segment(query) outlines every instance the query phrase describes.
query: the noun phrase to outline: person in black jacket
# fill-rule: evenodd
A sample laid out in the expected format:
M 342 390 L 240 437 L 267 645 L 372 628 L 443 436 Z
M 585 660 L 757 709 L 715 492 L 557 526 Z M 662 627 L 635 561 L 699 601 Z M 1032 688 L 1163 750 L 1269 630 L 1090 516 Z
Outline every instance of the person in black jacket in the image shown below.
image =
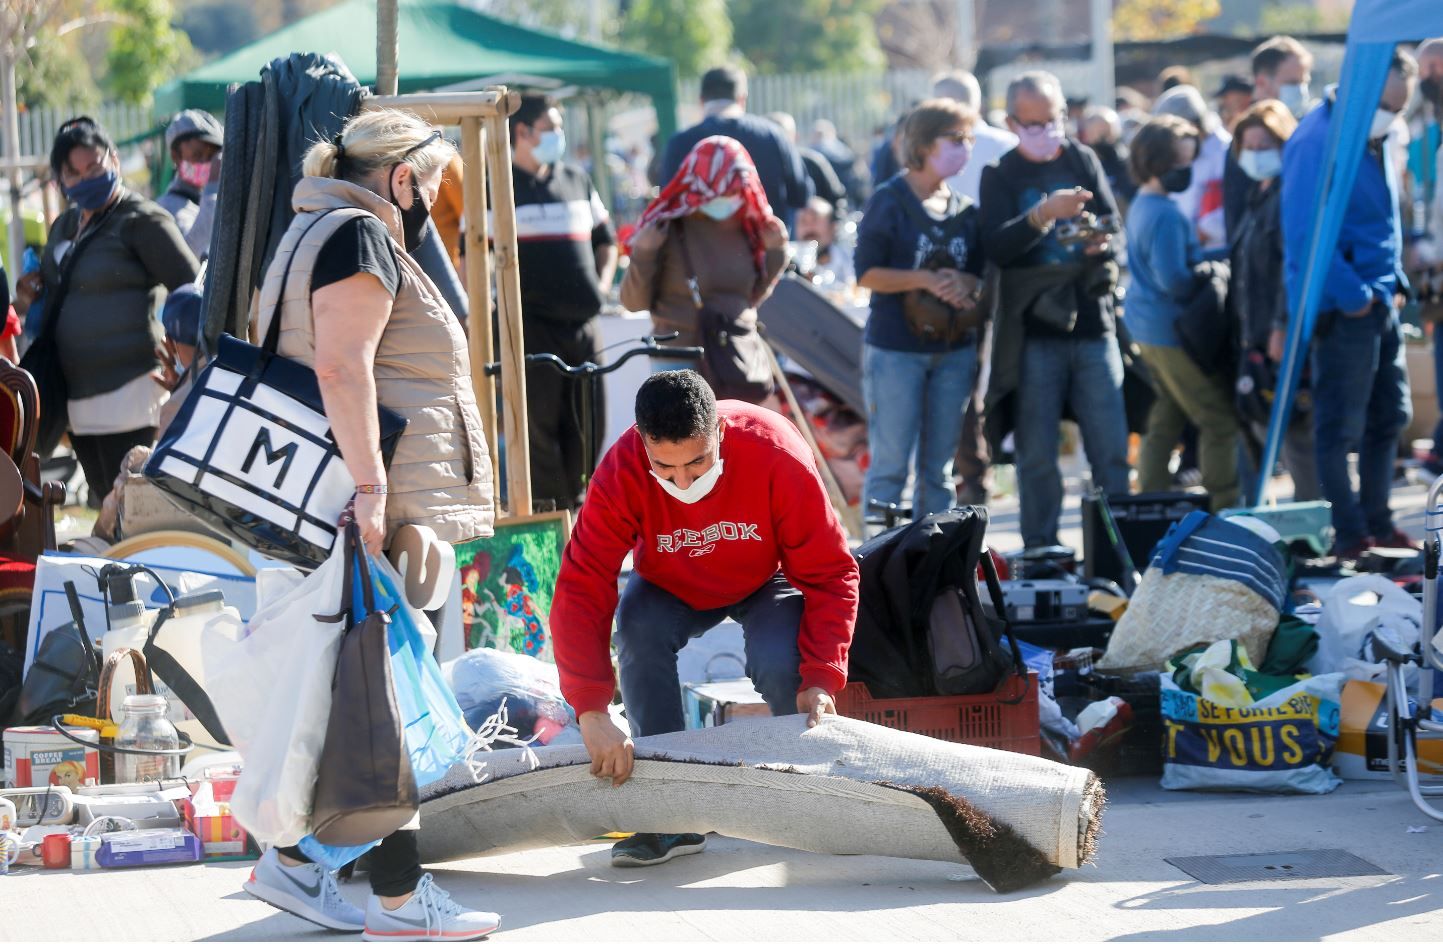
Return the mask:
M 1094 484 L 1113 496 L 1128 493 L 1127 428 L 1122 392 L 1123 366 L 1115 335 L 1116 268 L 1110 239 L 1100 235 L 1075 241 L 1060 232 L 1084 212 L 1119 223 L 1117 204 L 1095 152 L 1064 134 L 1065 103 L 1057 77 L 1041 71 L 1024 73 L 1008 86 L 1007 97 L 1008 124 L 1021 143 L 982 173 L 980 206 L 983 244 L 987 257 L 1001 269 L 999 306 L 987 406 L 989 438 L 997 444 L 1008 431 L 1014 431 L 1022 534 L 1027 547 L 1056 545 L 1064 489 L 1058 465 L 1059 426 L 1066 408 L 1080 425 Z
M 1244 209 L 1236 223 L 1231 255 L 1230 307 L 1238 321 L 1240 359 L 1236 400 L 1245 428 L 1245 442 L 1253 476 L 1266 438 L 1273 391 L 1286 340 L 1288 309 L 1283 257 L 1283 238 L 1280 214 L 1282 148 L 1297 126 L 1297 121 L 1281 102 L 1268 99 L 1249 108 L 1236 124 L 1231 152 L 1232 159 L 1251 182 Z M 1306 391 L 1301 391 L 1283 443 L 1283 460 L 1294 481 L 1294 501 L 1308 501 L 1322 497 L 1315 462 L 1311 417 L 1305 408 L 1311 400 Z
M 741 143 L 751 158 L 773 211 L 790 231 L 795 210 L 802 208 L 813 193 L 799 153 L 780 128 L 763 118 L 746 113 L 747 82 L 745 73 L 732 65 L 710 69 L 701 79 L 701 98 L 705 116 L 701 122 L 672 136 L 666 147 L 657 180 L 663 185 L 674 177 L 686 158 L 700 141 L 715 135 L 729 137 Z
M 787 112 L 771 112 L 766 118 L 779 127 L 797 150 L 811 186 L 814 197 L 819 197 L 834 207 L 840 205 L 845 209 L 848 194 L 831 163 L 823 154 L 798 142 L 795 119 Z

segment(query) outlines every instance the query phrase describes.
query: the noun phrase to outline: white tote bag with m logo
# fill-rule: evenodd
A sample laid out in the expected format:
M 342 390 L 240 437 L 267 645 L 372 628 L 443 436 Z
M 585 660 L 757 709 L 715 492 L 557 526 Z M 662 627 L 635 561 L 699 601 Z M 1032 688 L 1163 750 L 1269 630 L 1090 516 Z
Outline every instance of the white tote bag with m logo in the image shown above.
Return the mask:
M 337 537 L 339 519 L 356 488 L 340 454 L 326 416 L 315 373 L 307 366 L 277 354 L 281 318 L 277 309 L 272 315 L 264 343 L 260 348 L 228 335 L 221 336 L 217 357 L 204 369 L 145 467 L 145 475 L 180 505 L 217 530 L 266 555 L 311 569 L 326 560 Z M 388 464 L 406 424 L 404 417 L 383 407 L 378 409 L 382 457 Z M 288 262 L 276 305 L 278 309 L 294 254 Z

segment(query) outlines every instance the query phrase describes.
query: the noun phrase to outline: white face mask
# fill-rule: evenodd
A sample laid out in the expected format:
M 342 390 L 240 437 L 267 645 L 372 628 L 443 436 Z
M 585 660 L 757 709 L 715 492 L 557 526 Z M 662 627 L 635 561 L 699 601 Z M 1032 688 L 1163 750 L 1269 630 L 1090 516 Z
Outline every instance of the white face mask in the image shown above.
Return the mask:
M 717 221 L 723 221 L 734 215 L 740 208 L 742 204 L 741 196 L 731 195 L 724 195 L 716 197 L 699 207 L 700 212 Z
M 1297 118 L 1302 118 L 1306 113 L 1311 100 L 1308 85 L 1304 83 L 1295 83 L 1280 86 L 1278 92 L 1278 100 Z
M 1275 148 L 1264 150 L 1245 150 L 1240 153 L 1238 159 L 1239 166 L 1252 180 L 1261 181 L 1279 176 L 1282 168 L 1282 153 L 1280 149 Z
M 685 504 L 694 504 L 704 498 L 713 491 L 722 473 L 723 461 L 719 456 L 708 471 L 695 479 L 687 489 L 680 488 L 670 481 L 662 478 L 653 471 L 649 472 L 668 495 Z
M 1369 133 L 1369 140 L 1376 140 L 1386 137 L 1397 117 L 1397 113 L 1380 108 L 1375 111 Z

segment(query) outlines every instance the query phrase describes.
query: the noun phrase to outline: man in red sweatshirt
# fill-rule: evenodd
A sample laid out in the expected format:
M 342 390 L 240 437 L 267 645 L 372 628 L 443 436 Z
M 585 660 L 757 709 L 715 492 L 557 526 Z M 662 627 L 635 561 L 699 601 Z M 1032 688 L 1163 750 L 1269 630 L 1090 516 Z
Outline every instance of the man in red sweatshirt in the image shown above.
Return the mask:
M 609 656 L 613 618 L 622 693 L 631 730 L 641 737 L 673 732 L 685 727 L 676 653 L 690 640 L 730 617 L 743 624 L 747 674 L 774 714 L 808 713 L 810 726 L 835 709 L 833 696 L 846 682 L 848 653 L 857 611 L 858 571 L 807 444 L 789 420 L 772 411 L 735 401 L 717 403 L 707 383 L 694 371 L 666 371 L 649 377 L 636 397 L 636 424 L 608 452 L 594 476 L 563 559 L 551 612 L 551 628 L 563 693 L 577 713 L 594 774 L 621 786 L 633 771 L 633 746 L 607 713 L 616 688 Z M 639 834 L 613 848 L 613 865 L 651 865 L 704 848 L 704 836 Z M 618 600 L 618 580 L 626 554 L 632 553 L 634 572 Z

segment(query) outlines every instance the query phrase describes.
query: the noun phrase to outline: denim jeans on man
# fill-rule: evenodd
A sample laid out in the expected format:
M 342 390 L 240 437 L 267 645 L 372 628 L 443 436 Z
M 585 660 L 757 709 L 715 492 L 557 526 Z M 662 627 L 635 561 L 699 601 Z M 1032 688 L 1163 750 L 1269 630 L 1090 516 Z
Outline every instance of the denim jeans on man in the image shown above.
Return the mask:
M 796 713 L 796 695 L 801 682 L 798 637 L 804 606 L 803 595 L 778 574 L 753 593 L 732 606 L 710 611 L 697 611 L 673 595 L 633 573 L 622 592 L 617 609 L 615 634 L 621 690 L 633 736 L 648 736 L 684 730 L 685 723 L 676 656 L 691 638 L 698 637 L 730 616 L 743 626 L 746 673 L 775 716 Z
M 1056 545 L 1064 492 L 1058 461 L 1061 422 L 1065 405 L 1080 427 L 1093 482 L 1110 495 L 1126 495 L 1129 490 L 1129 468 L 1127 462 L 1127 425 L 1122 392 L 1124 368 L 1115 336 L 1096 338 L 1029 337 L 1023 348 L 1014 439 L 1020 506 L 1020 525 L 1025 547 Z
M 953 468 L 963 429 L 964 418 L 978 364 L 975 343 L 939 354 L 893 350 L 865 344 L 863 354 L 863 391 L 867 408 L 870 464 L 863 487 L 863 508 L 875 500 L 888 504 L 901 502 L 912 460 L 916 456 L 916 478 L 913 497 L 914 520 L 952 508 L 957 500 Z
M 1313 341 L 1312 362 L 1315 443 L 1318 473 L 1324 497 L 1331 503 L 1337 548 L 1347 549 L 1370 537 L 1386 539 L 1395 532 L 1389 503 L 1399 436 L 1412 417 L 1400 319 L 1391 307 L 1377 301 L 1366 315 L 1353 319 L 1333 310 L 1320 315 L 1319 329 Z M 1347 461 L 1351 452 L 1358 452 L 1359 491 L 1354 491 Z

